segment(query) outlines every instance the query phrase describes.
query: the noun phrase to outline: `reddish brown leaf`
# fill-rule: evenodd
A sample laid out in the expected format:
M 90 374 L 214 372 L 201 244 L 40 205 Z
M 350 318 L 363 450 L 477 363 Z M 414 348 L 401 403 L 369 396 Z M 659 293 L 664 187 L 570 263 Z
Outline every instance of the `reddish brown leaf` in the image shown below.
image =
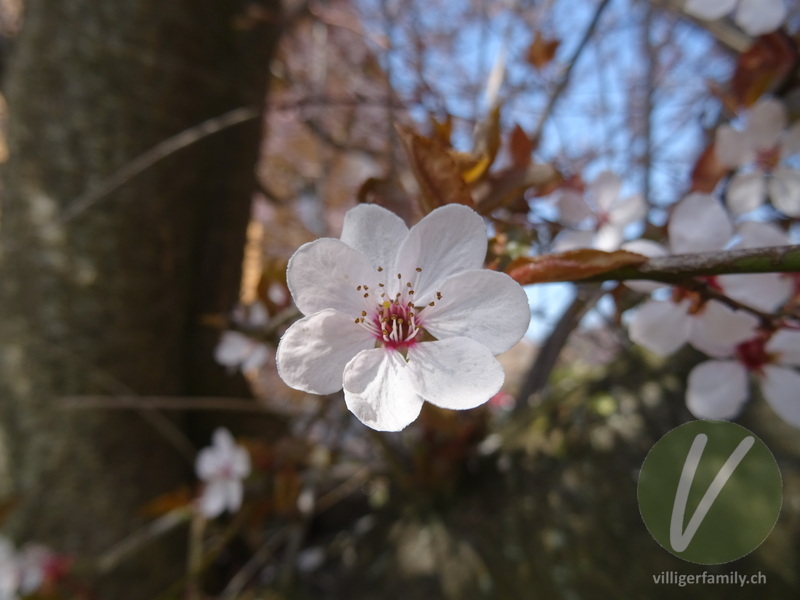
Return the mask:
M 158 517 L 166 514 L 176 509 L 189 506 L 193 500 L 193 493 L 186 485 L 179 488 L 161 495 L 150 501 L 141 508 L 141 513 L 146 516 L 151 517 Z
M 531 162 L 531 157 L 534 147 L 533 141 L 528 136 L 522 127 L 517 124 L 512 130 L 509 141 L 509 151 L 513 166 L 520 167 L 527 167 Z
M 431 128 L 431 138 L 446 147 L 451 147 L 452 123 L 452 116 L 447 114 L 444 120 L 440 122 L 438 119 L 431 115 L 429 115 L 429 121 Z
M 641 265 L 649 259 L 645 256 L 630 252 L 621 250 L 609 252 L 591 249 L 579 249 L 556 254 L 546 255 L 535 257 L 525 257 L 514 260 L 505 271 L 520 284 L 544 283 L 566 281 L 574 281 L 601 274 L 621 267 Z
M 407 127 L 397 127 L 413 172 L 421 191 L 420 203 L 423 214 L 427 214 L 439 206 L 455 203 L 473 207 L 473 200 L 456 162 L 446 148 L 436 141 L 419 135 Z
M 559 45 L 561 41 L 554 39 L 544 38 L 538 30 L 535 37 L 528 50 L 527 57 L 528 62 L 538 69 L 541 69 L 552 61 Z
M 717 160 L 713 141 L 707 146 L 698 159 L 692 172 L 691 181 L 691 191 L 709 193 L 713 191 L 717 184 L 725 175 L 729 169 L 723 165 Z
M 791 71 L 798 58 L 798 50 L 789 38 L 781 32 L 777 32 L 756 38 L 752 46 L 739 56 L 734 74 L 731 83 L 731 89 L 734 97 L 741 107 L 750 107 L 766 92 L 771 90 L 780 84 Z

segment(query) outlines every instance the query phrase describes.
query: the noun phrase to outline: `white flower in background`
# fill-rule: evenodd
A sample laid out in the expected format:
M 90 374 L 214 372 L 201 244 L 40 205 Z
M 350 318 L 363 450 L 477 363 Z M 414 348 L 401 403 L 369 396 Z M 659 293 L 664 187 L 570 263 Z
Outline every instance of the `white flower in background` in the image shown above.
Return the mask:
M 557 202 L 561 223 L 577 230 L 564 230 L 555 238 L 554 249 L 559 252 L 580 248 L 592 248 L 608 251 L 617 250 L 623 241 L 625 228 L 629 225 L 642 220 L 646 215 L 647 209 L 644 199 L 639 195 L 620 197 L 621 181 L 613 172 L 605 171 L 600 173 L 588 187 L 584 196 L 573 190 L 563 190 Z M 578 229 L 588 226 L 591 230 L 582 231 Z
M 771 32 L 779 28 L 787 16 L 783 0 L 687 0 L 684 6 L 685 12 L 700 19 L 712 21 L 723 17 L 735 10 L 734 20 L 739 27 L 749 35 L 756 36 Z
M 749 395 L 749 373 L 759 383 L 764 397 L 773 409 L 782 419 L 796 427 L 800 427 L 800 374 L 793 367 L 800 366 L 800 331 L 784 329 L 767 338 L 761 334 L 728 349 L 727 355 L 735 360 L 712 360 L 697 365 L 690 373 L 687 384 L 687 406 L 696 417 L 708 419 L 732 419 L 740 413 Z
M 19 592 L 24 596 L 30 595 L 38 590 L 54 570 L 58 571 L 59 559 L 48 547 L 37 544 L 27 544 L 20 549 L 18 557 Z
M 376 205 L 360 205 L 346 213 L 341 240 L 325 238 L 301 246 L 288 263 L 287 283 L 297 306 L 305 317 L 293 324 L 282 338 L 277 351 L 278 372 L 290 387 L 314 394 L 332 394 L 343 388 L 347 407 L 365 424 L 377 430 L 399 431 L 416 419 L 425 401 L 446 409 L 469 409 L 484 403 L 500 390 L 505 372 L 494 356 L 508 350 L 523 337 L 531 317 L 525 290 L 505 274 L 482 269 L 487 247 L 486 227 L 480 215 L 462 205 L 447 205 L 434 210 L 410 230 L 397 215 Z
M 17 597 L 17 592 L 19 584 L 19 572 L 17 564 L 17 559 L 14 547 L 11 541 L 0 535 L 0 600 L 15 600 Z
M 740 130 L 726 124 L 717 129 L 715 144 L 715 153 L 720 163 L 731 168 L 739 169 L 730 180 L 725 195 L 729 207 L 735 214 L 742 214 L 755 209 L 763 204 L 768 194 L 775 208 L 792 217 L 800 217 L 800 171 L 787 164 L 787 158 L 800 153 L 800 122 L 786 131 L 787 118 L 784 106 L 776 100 L 765 99 L 758 102 L 749 113 L 744 129 Z
M 718 342 L 728 345 L 742 341 L 750 337 L 757 323 L 755 318 L 745 313 L 736 312 L 714 300 L 704 302 L 695 294 L 679 288 L 673 288 L 672 298 L 668 300 L 648 300 L 637 309 L 628 326 L 628 333 L 634 342 L 660 356 L 669 356 L 687 342 L 707 352 Z M 733 234 L 733 227 L 725 210 L 714 198 L 705 194 L 690 194 L 678 203 L 670 218 L 668 229 L 670 248 L 673 254 L 682 254 L 720 250 L 727 245 Z M 713 279 L 708 279 L 708 285 L 716 285 Z
M 638 308 L 629 325 L 629 335 L 634 342 L 661 356 L 669 356 L 688 341 L 696 348 L 714 356 L 751 337 L 758 323 L 752 315 L 741 311 L 735 311 L 714 300 L 704 302 L 699 295 L 676 287 L 670 300 L 649 300 Z M 733 238 L 734 230 L 725 210 L 713 197 L 703 194 L 690 194 L 675 207 L 668 226 L 670 249 L 674 254 L 698 253 L 718 251 L 727 247 Z M 708 285 L 745 303 L 771 310 L 787 299 L 791 291 L 791 281 L 776 274 L 759 274 L 704 278 Z M 780 233 L 766 224 L 754 223 L 743 228 L 741 244 L 756 246 L 766 242 L 771 246 Z M 640 252 L 653 255 L 656 251 L 639 247 Z
M 215 349 L 214 356 L 216 362 L 226 367 L 232 372 L 238 369 L 245 373 L 257 370 L 268 362 L 272 354 L 270 348 L 265 344 L 239 331 L 225 331 Z M 236 324 L 247 330 L 264 329 L 270 320 L 265 307 L 261 302 L 256 302 L 248 307 L 240 306 L 234 311 L 232 319 Z
M 237 444 L 228 430 L 224 428 L 214 430 L 212 446 L 204 448 L 199 452 L 196 463 L 196 474 L 206 483 L 199 501 L 199 511 L 208 518 L 214 518 L 226 510 L 234 512 L 240 508 L 243 497 L 243 479 L 249 475 L 251 469 L 250 458 L 246 450 Z

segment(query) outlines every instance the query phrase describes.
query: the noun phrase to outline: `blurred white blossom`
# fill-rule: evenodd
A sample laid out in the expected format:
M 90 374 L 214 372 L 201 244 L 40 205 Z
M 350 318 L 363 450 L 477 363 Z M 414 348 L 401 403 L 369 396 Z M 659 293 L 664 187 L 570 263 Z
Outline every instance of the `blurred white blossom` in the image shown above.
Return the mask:
M 794 367 L 800 366 L 800 330 L 781 329 L 770 337 L 760 334 L 734 346 L 730 346 L 725 354 L 733 360 L 713 360 L 701 363 L 692 370 L 688 378 L 686 402 L 689 409 L 697 418 L 716 419 L 732 419 L 740 413 L 749 395 L 749 374 L 759 384 L 764 398 L 781 418 L 796 427 L 800 427 L 800 375 Z
M 729 207 L 735 214 L 742 214 L 762 206 L 768 194 L 775 208 L 790 216 L 800 217 L 800 172 L 789 164 L 786 160 L 800 152 L 800 122 L 787 129 L 787 119 L 785 107 L 778 101 L 773 99 L 762 99 L 749 112 L 744 129 L 737 129 L 727 124 L 722 125 L 716 130 L 715 153 L 720 163 L 727 167 L 738 169 L 728 184 L 726 198 Z
M 646 215 L 647 208 L 644 199 L 639 195 L 621 197 L 621 179 L 609 170 L 599 174 L 587 188 L 585 194 L 581 194 L 574 190 L 563 190 L 558 198 L 557 204 L 561 223 L 571 228 L 563 230 L 555 239 L 554 247 L 556 251 L 565 251 L 580 248 L 593 248 L 607 251 L 618 250 L 624 239 L 624 231 L 627 226 L 642 220 Z
M 226 510 L 234 512 L 240 508 L 243 497 L 243 479 L 249 475 L 251 469 L 250 458 L 246 450 L 237 444 L 228 430 L 224 428 L 217 428 L 213 434 L 213 443 L 199 452 L 196 463 L 196 473 L 205 484 L 199 503 L 199 511 L 208 518 L 214 518 Z
M 778 29 L 786 18 L 786 9 L 784 5 L 784 0 L 687 0 L 683 9 L 689 14 L 704 20 L 717 20 L 734 11 L 734 20 L 739 27 L 752 37 L 768 33 Z

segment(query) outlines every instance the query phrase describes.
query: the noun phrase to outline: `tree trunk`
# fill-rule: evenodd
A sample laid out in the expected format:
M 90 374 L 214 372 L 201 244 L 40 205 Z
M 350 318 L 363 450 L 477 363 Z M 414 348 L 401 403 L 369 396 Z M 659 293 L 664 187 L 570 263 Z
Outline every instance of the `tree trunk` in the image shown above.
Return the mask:
M 278 1 L 159 0 L 72 0 L 68 2 L 28 1 L 24 25 L 5 75 L 4 90 L 9 108 L 9 162 L 4 166 L 0 270 L 0 500 L 13 495 L 19 502 L 7 526 L 17 540 L 34 539 L 81 558 L 97 556 L 142 524 L 137 512 L 147 501 L 188 481 L 192 459 L 163 430 L 181 425 L 158 414 L 63 410 L 64 396 L 83 394 L 187 395 L 225 393 L 222 371 L 210 362 L 215 333 L 199 325 L 202 314 L 227 312 L 237 299 L 242 248 L 261 130 L 258 116 L 177 151 L 65 221 L 61 218 L 76 199 L 155 144 L 203 121 L 244 105 L 259 110 L 264 98 L 270 58 L 278 32 Z M 163 545 L 127 562 L 100 586 L 101 597 L 146 599 L 183 567 L 182 549 Z

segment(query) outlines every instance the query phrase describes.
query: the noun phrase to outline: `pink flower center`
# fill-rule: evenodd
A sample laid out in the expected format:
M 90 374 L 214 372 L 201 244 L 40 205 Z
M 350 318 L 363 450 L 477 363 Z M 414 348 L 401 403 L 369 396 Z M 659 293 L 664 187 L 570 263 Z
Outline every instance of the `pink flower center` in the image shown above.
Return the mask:
M 409 281 L 401 274 L 396 274 L 396 281 L 392 278 L 392 289 L 400 289 L 393 295 L 387 291 L 387 284 L 379 283 L 377 289 L 372 289 L 367 285 L 360 285 L 356 289 L 363 297 L 365 306 L 354 322 L 367 329 L 381 346 L 395 350 L 402 351 L 414 345 L 422 338 L 423 332 L 419 316 L 425 306 L 419 307 L 414 304 L 415 284 L 416 277 Z M 441 299 L 441 292 L 436 292 L 437 301 Z M 427 306 L 435 306 L 435 301 L 430 301 Z M 415 275 L 423 270 L 417 267 Z M 377 267 L 379 272 L 383 271 L 383 267 Z
M 761 373 L 765 365 L 772 362 L 772 358 L 765 348 L 765 344 L 766 340 L 761 336 L 748 340 L 738 345 L 735 350 L 735 356 L 737 360 L 751 372 Z
M 780 161 L 780 150 L 777 145 L 767 149 L 761 149 L 756 152 L 755 164 L 763 173 L 771 173 L 778 165 Z

